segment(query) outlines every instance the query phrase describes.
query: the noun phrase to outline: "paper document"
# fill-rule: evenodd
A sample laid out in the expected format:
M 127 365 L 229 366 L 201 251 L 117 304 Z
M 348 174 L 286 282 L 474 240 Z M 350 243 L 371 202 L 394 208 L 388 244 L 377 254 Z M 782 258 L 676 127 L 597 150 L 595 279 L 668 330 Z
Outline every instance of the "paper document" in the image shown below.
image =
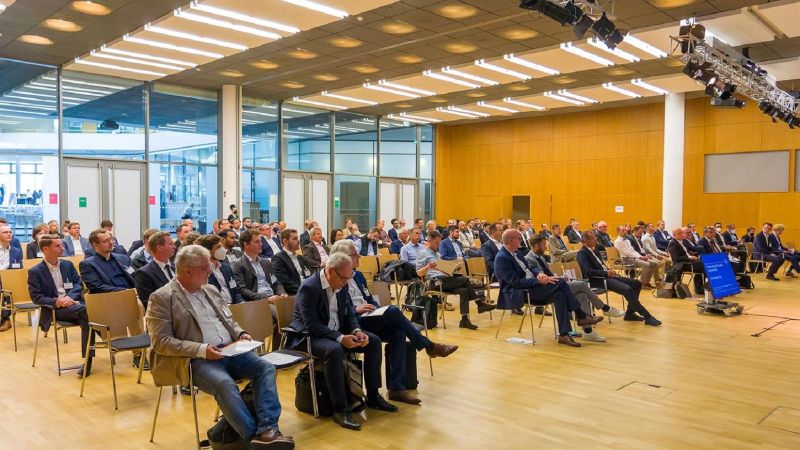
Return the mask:
M 382 316 L 389 306 L 388 305 L 376 309 L 370 312 L 364 314 L 360 317 L 365 317 Z
M 533 340 L 517 337 L 514 337 L 506 339 L 506 342 L 518 344 L 533 344 L 534 342 Z
M 241 340 L 232 343 L 222 348 L 221 351 L 222 355 L 227 357 L 236 356 L 247 352 L 257 348 L 264 344 L 262 343 L 264 342 Z
M 302 359 L 302 357 L 293 355 L 286 354 L 278 352 L 274 352 L 263 355 L 262 358 L 267 361 L 276 366 L 282 366 L 292 364 Z
M 435 269 L 448 275 L 453 275 L 453 274 L 461 272 L 464 266 L 463 262 L 454 261 L 448 260 L 442 260 L 440 259 L 436 261 L 436 265 Z

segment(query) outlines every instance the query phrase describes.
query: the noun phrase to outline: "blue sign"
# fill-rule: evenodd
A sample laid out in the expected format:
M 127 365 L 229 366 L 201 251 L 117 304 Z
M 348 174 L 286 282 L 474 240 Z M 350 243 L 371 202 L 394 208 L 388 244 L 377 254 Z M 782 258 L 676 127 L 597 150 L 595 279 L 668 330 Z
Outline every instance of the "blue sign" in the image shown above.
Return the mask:
M 714 298 L 719 299 L 741 293 L 741 290 L 729 260 L 727 253 L 713 253 L 711 254 L 702 254 L 700 257 L 703 263 L 706 275 Z

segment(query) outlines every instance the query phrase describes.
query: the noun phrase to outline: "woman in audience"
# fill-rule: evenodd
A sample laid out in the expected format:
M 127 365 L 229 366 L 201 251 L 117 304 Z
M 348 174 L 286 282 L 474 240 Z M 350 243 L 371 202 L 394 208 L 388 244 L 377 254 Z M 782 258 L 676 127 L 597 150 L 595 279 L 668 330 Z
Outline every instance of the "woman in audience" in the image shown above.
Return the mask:
M 240 288 L 233 280 L 233 273 L 230 265 L 220 263 L 225 260 L 227 251 L 222 247 L 221 238 L 218 235 L 210 234 L 197 237 L 193 242 L 209 250 L 210 254 L 211 273 L 209 277 L 208 283 L 215 286 L 218 290 L 227 304 L 240 303 L 244 301 Z
M 754 242 L 755 234 L 755 228 L 753 227 L 748 227 L 747 230 L 746 234 L 743 236 L 742 240 L 745 242 L 750 242 L 750 243 Z
M 39 247 L 38 243 L 38 239 L 40 235 L 46 234 L 49 229 L 49 226 L 45 224 L 40 224 L 33 228 L 32 233 L 32 240 L 27 244 L 26 251 L 26 259 L 33 259 L 42 258 L 43 256 Z
M 331 245 L 336 242 L 345 238 L 345 237 L 344 233 L 342 229 L 334 229 L 333 231 L 332 229 L 330 236 L 330 240 L 328 241 L 329 245 Z
M 350 232 L 352 223 L 352 219 L 348 217 L 347 219 L 346 217 L 343 227 L 343 231 L 345 235 L 345 239 L 350 237 Z

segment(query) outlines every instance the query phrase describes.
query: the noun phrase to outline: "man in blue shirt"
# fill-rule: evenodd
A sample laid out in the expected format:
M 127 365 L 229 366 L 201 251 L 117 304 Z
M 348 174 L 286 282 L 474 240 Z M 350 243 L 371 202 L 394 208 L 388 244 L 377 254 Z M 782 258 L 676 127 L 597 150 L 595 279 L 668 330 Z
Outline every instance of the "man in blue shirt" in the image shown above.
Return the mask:
M 417 258 L 419 252 L 424 249 L 424 245 L 421 242 L 421 229 L 415 228 L 410 231 L 410 240 L 400 249 L 400 259 L 415 265 Z

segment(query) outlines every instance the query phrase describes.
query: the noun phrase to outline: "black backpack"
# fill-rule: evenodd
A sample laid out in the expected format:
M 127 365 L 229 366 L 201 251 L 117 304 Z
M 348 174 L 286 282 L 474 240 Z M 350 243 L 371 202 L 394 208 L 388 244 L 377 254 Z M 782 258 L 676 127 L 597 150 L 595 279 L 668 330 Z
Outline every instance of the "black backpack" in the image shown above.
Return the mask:
M 419 278 L 414 266 L 409 262 L 402 260 L 395 260 L 386 262 L 381 271 L 381 280 L 390 283 L 394 282 L 394 275 L 396 274 L 398 281 L 405 281 L 417 279 Z
M 420 325 L 426 326 L 429 330 L 438 326 L 438 300 L 430 296 L 424 295 L 427 288 L 426 284 L 421 279 L 408 285 L 405 301 L 406 309 L 412 311 L 412 316 L 411 321 Z
M 755 287 L 751 277 L 747 274 L 743 274 L 738 276 L 737 281 L 740 287 L 744 289 L 754 289 Z
M 223 415 L 216 424 L 207 431 L 207 436 L 212 449 L 215 450 L 247 450 L 249 446 L 248 442 L 243 441 L 241 437 L 230 424 Z M 244 402 L 251 414 L 255 417 L 254 396 L 254 390 L 249 382 L 240 393 Z

